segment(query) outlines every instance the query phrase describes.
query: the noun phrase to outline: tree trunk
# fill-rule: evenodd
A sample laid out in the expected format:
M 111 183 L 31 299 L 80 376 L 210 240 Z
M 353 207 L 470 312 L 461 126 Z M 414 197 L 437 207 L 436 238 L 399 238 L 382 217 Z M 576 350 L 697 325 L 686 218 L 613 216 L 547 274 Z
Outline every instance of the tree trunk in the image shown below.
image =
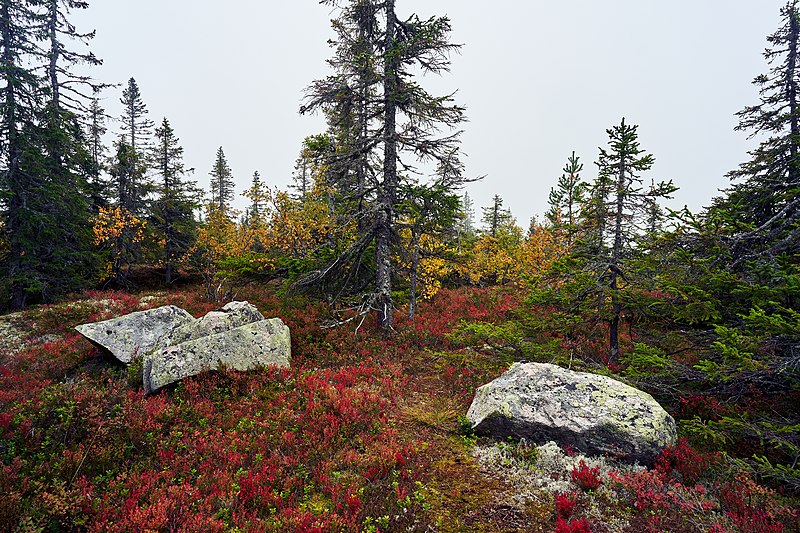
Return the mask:
M 61 46 L 58 40 L 57 26 L 58 16 L 58 0 L 50 0 L 49 4 L 48 21 L 48 28 L 50 43 L 50 53 L 48 71 L 49 79 L 52 93 L 51 98 L 51 102 L 56 110 L 60 110 L 60 89 L 58 81 L 58 61 L 60 57 Z
M 798 161 L 798 144 L 800 144 L 800 117 L 798 117 L 798 90 L 795 72 L 796 72 L 798 51 L 798 41 L 800 38 L 800 22 L 793 5 L 790 17 L 790 31 L 789 54 L 787 61 L 788 70 L 786 82 L 789 100 L 790 124 L 791 137 L 790 144 L 789 187 L 796 187 L 800 181 L 800 161 Z
M 396 103 L 397 91 L 397 74 L 399 67 L 399 58 L 395 51 L 396 15 L 394 10 L 395 0 L 386 0 L 386 39 L 384 45 L 384 120 L 383 139 L 384 145 L 383 184 L 379 191 L 378 206 L 378 214 L 376 222 L 376 252 L 377 266 L 376 289 L 377 294 L 376 303 L 379 325 L 386 331 L 391 330 L 393 323 L 391 288 L 392 269 L 390 252 L 393 221 L 393 211 L 396 197 L 397 179 L 397 146 L 396 123 L 397 107 Z
M 618 295 L 615 288 L 613 288 L 612 297 L 612 316 L 609 327 L 609 363 L 616 363 L 618 360 L 620 355 L 619 342 L 619 330 L 621 310 L 621 306 L 619 302 Z M 616 273 L 614 276 L 614 283 L 616 283 Z
M 617 196 L 615 216 L 614 243 L 609 267 L 611 276 L 609 285 L 612 301 L 612 316 L 609 329 L 609 363 L 616 363 L 619 357 L 619 326 L 621 311 L 618 289 L 618 280 L 623 242 L 623 219 L 626 184 L 626 168 L 625 161 L 626 153 L 621 153 L 617 187 Z

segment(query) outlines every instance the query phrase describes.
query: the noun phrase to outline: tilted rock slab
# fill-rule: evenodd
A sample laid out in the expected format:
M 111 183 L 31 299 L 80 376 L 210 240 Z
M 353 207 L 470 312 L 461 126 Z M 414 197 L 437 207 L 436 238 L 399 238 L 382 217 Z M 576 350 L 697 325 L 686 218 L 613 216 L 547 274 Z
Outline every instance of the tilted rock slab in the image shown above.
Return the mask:
M 291 345 L 289 328 L 278 317 L 267 320 L 262 320 L 222 332 L 194 338 L 179 344 L 159 349 L 145 356 L 143 374 L 145 393 L 150 394 L 167 385 L 204 371 L 225 368 L 244 371 L 267 366 L 289 367 L 291 357 Z
M 195 321 L 194 317 L 186 311 L 175 306 L 165 306 L 143 311 L 135 312 L 112 319 L 94 323 L 79 325 L 75 329 L 95 344 L 107 350 L 115 357 L 123 363 L 128 364 L 136 357 L 143 356 L 157 347 L 164 336 L 175 329 Z
M 291 342 L 289 329 L 279 318 L 265 319 L 255 306 L 246 302 L 232 302 L 197 319 L 178 307 L 168 306 L 134 313 L 106 321 L 78 326 L 74 328 L 96 344 L 109 351 L 123 363 L 129 364 L 136 358 L 143 358 L 143 380 L 145 392 L 150 394 L 167 385 L 208 370 L 227 368 L 238 370 L 249 370 L 266 366 L 288 367 L 291 359 Z
M 467 415 L 475 432 L 504 438 L 510 436 L 542 443 L 553 440 L 562 446 L 569 445 L 584 453 L 598 455 L 607 454 L 631 462 L 652 464 L 662 449 L 677 442 L 677 430 L 673 418 L 648 394 L 606 376 L 571 371 L 552 364 L 528 363 L 516 363 L 503 375 L 478 389 Z

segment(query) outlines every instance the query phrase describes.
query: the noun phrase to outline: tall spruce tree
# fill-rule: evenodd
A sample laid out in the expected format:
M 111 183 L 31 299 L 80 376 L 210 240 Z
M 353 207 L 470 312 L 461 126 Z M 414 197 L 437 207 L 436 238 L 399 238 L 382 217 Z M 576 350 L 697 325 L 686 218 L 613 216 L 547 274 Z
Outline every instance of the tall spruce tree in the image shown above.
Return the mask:
M 780 28 L 767 39 L 770 46 L 763 54 L 771 68 L 768 73 L 757 76 L 753 82 L 759 89 L 761 101 L 738 112 L 739 123 L 736 129 L 751 132 L 751 137 L 759 136 L 766 137 L 750 154 L 750 159 L 727 175 L 736 182 L 726 198 L 718 201 L 717 213 L 725 213 L 734 229 L 733 248 L 737 261 L 795 252 L 800 246 L 800 54 L 800 14 L 797 0 L 789 0 L 780 12 L 782 19 Z
M 360 224 L 361 238 L 331 264 L 302 281 L 307 284 L 320 282 L 333 277 L 346 280 L 357 279 L 352 275 L 340 276 L 346 264 L 361 264 L 367 250 L 374 250 L 375 274 L 371 293 L 364 298 L 365 307 L 376 310 L 379 324 L 387 331 L 393 324 L 392 280 L 393 274 L 392 253 L 397 227 L 395 220 L 401 184 L 416 173 L 415 164 L 406 155 L 456 171 L 446 173 L 445 187 L 454 191 L 465 181 L 458 160 L 459 131 L 454 129 L 464 120 L 463 108 L 454 104 L 451 96 L 433 97 L 414 81 L 414 72 L 443 73 L 449 69 L 449 53 L 458 49 L 458 45 L 449 42 L 450 22 L 445 16 L 421 20 L 416 16 L 400 19 L 395 10 L 396 1 L 350 0 L 343 3 L 333 24 L 337 34 L 334 57 L 330 62 L 335 74 L 313 84 L 308 91 L 308 99 L 301 112 L 323 110 L 328 118 L 337 147 L 331 162 L 332 173 L 339 183 L 347 182 L 358 207 L 352 216 L 360 221 L 370 220 L 371 225 Z M 335 5 L 340 4 L 331 0 L 324 3 Z M 443 128 L 451 130 L 446 134 L 440 133 Z
M 97 86 L 88 77 L 74 74 L 74 66 L 80 63 L 100 64 L 92 54 L 72 51 L 66 44 L 71 40 L 87 43 L 93 34 L 80 34 L 69 21 L 70 9 L 87 7 L 86 3 L 67 0 L 0 1 L 0 71 L 3 83 L 0 88 L 2 175 L 0 182 L 0 207 L 7 251 L 1 259 L 10 285 L 10 305 L 15 308 L 23 307 L 30 296 L 49 298 L 78 287 L 91 270 L 88 192 L 89 157 L 85 147 L 86 141 L 79 123 L 87 106 L 80 88 Z
M 30 280 L 26 274 L 32 255 L 27 253 L 27 248 L 36 242 L 37 233 L 34 229 L 38 222 L 34 214 L 26 209 L 37 189 L 41 189 L 41 178 L 24 166 L 23 156 L 31 143 L 30 134 L 35 124 L 37 114 L 41 108 L 42 81 L 27 64 L 26 58 L 41 53 L 33 39 L 34 27 L 40 20 L 33 1 L 0 0 L 0 73 L 3 82 L 0 86 L 0 105 L 2 164 L 2 181 L 0 185 L 4 241 L 2 263 L 9 285 L 11 308 L 20 308 L 24 306 L 30 292 L 36 291 L 35 280 Z
M 616 362 L 619 357 L 619 331 L 623 305 L 620 290 L 633 279 L 633 274 L 626 269 L 626 261 L 636 249 L 635 244 L 645 230 L 644 224 L 651 209 L 652 202 L 669 197 L 677 188 L 670 182 L 655 183 L 647 190 L 643 189 L 641 174 L 651 169 L 655 161 L 653 156 L 642 149 L 638 140 L 637 126 L 627 125 L 624 118 L 619 125 L 607 130 L 609 139 L 607 148 L 601 148 L 597 163 L 599 175 L 592 198 L 599 200 L 605 198 L 603 205 L 599 205 L 589 215 L 599 216 L 604 220 L 592 220 L 593 226 L 606 228 L 607 234 L 603 237 L 609 242 L 603 242 L 600 254 L 590 258 L 590 264 L 595 274 L 601 295 L 607 290 L 610 298 L 609 339 L 609 362 Z M 605 298 L 600 296 L 601 305 Z
M 87 276 L 92 273 L 95 261 L 91 235 L 90 217 L 92 213 L 92 188 L 90 184 L 94 170 L 88 141 L 83 127 L 91 108 L 91 97 L 107 85 L 96 82 L 89 76 L 76 74 L 75 68 L 80 65 L 98 66 L 103 63 L 90 51 L 77 50 L 69 43 L 77 43 L 85 47 L 94 36 L 94 32 L 80 33 L 70 20 L 72 10 L 88 9 L 88 2 L 72 0 L 44 0 L 43 22 L 47 37 L 46 56 L 41 59 L 46 63 L 49 86 L 49 100 L 42 120 L 41 157 L 46 180 L 51 188 L 48 200 L 48 214 L 55 221 L 47 229 L 51 237 L 45 240 L 51 243 L 44 252 L 49 262 L 60 266 L 51 268 L 50 284 L 59 286 L 64 290 L 80 287 Z
M 210 186 L 211 190 L 211 207 L 226 215 L 230 209 L 230 203 L 234 197 L 234 184 L 232 171 L 228 163 L 222 147 L 219 147 L 217 151 L 215 161 L 211 171 L 209 173 L 211 180 Z
M 121 121 L 122 134 L 118 137 L 114 147 L 115 151 L 109 163 L 109 170 L 112 180 L 111 187 L 115 193 L 117 206 L 138 218 L 144 220 L 149 214 L 149 196 L 153 189 L 153 185 L 148 177 L 148 165 L 152 149 L 151 145 L 153 122 L 147 118 L 148 111 L 141 97 L 138 85 L 134 78 L 130 78 L 120 101 L 124 106 Z
M 122 93 L 122 97 L 120 101 L 123 105 L 123 113 L 121 119 L 121 128 L 126 133 L 127 143 L 133 151 L 141 154 L 146 153 L 149 144 L 151 140 L 152 132 L 154 125 L 153 121 L 147 118 L 148 112 L 146 105 L 143 101 L 139 87 L 135 79 L 131 77 Z M 140 164 L 144 164 L 144 158 L 140 157 Z
M 173 281 L 179 265 L 191 248 L 196 238 L 197 223 L 194 214 L 199 205 L 200 192 L 193 183 L 184 180 L 186 172 L 183 161 L 183 150 L 168 120 L 164 118 L 161 124 L 155 131 L 155 143 L 152 155 L 153 165 L 160 178 L 157 194 L 152 213 L 153 225 L 163 244 L 162 258 L 165 269 L 165 282 L 170 285 Z

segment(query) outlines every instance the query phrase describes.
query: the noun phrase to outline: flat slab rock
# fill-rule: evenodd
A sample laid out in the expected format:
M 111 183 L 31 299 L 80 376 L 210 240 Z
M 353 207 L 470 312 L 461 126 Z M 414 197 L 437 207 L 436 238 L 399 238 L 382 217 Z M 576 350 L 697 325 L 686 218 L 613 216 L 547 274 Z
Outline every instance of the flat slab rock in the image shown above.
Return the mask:
M 195 322 L 194 317 L 186 311 L 175 306 L 165 306 L 143 311 L 135 312 L 112 319 L 94 323 L 79 325 L 75 329 L 93 343 L 107 350 L 122 363 L 129 364 L 134 358 L 142 356 L 156 348 L 165 335 L 177 328 Z
M 169 306 L 133 313 L 106 321 L 79 326 L 75 329 L 127 365 L 137 358 L 143 358 L 143 381 L 146 394 L 152 393 L 167 385 L 208 370 L 227 368 L 238 370 L 249 370 L 267 366 L 289 367 L 291 357 L 291 342 L 289 329 L 279 318 L 265 319 L 255 306 L 246 302 L 232 302 L 217 310 L 209 313 L 197 320 L 181 308 Z
M 145 393 L 152 393 L 165 386 L 190 376 L 196 375 L 204 371 L 225 368 L 243 371 L 269 366 L 287 368 L 290 364 L 290 330 L 278 317 L 267 320 L 262 320 L 221 332 L 199 337 L 174 345 L 159 349 L 145 356 L 143 372 L 143 377 Z
M 599 455 L 607 454 L 631 462 L 651 464 L 664 448 L 677 442 L 677 430 L 673 418 L 647 393 L 605 376 L 568 370 L 552 364 L 518 363 L 497 379 L 477 389 L 475 396 L 467 415 L 476 433 L 502 437 L 524 438 L 539 443 L 555 441 L 562 446 L 569 445 L 586 454 Z

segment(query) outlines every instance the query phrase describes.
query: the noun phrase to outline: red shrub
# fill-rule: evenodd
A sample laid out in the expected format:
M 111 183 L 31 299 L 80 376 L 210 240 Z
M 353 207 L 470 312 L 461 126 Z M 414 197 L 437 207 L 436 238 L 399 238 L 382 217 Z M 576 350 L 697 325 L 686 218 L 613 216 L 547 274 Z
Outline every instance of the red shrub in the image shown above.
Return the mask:
M 681 397 L 679 407 L 674 416 L 678 419 L 690 419 L 697 416 L 704 420 L 718 421 L 724 416 L 729 415 L 732 410 L 729 406 L 724 405 L 712 396 L 693 395 L 688 397 Z
M 745 472 L 741 472 L 733 479 L 723 484 L 720 489 L 719 498 L 728 519 L 734 524 L 736 531 L 746 533 L 780 533 L 785 531 L 783 521 L 797 516 L 798 512 L 776 503 L 771 490 L 757 484 Z
M 681 482 L 686 485 L 696 485 L 707 470 L 719 461 L 719 456 L 715 454 L 708 454 L 699 452 L 690 447 L 686 439 L 680 439 L 675 446 L 664 449 L 657 459 L 655 465 L 655 470 L 666 477 L 677 474 Z
M 581 459 L 578 467 L 574 467 L 571 473 L 571 479 L 584 491 L 596 490 L 601 484 L 601 479 L 599 475 L 600 469 L 599 467 L 595 467 L 591 468 Z
M 591 530 L 589 526 L 589 522 L 584 518 L 577 520 L 573 520 L 568 522 L 560 517 L 557 519 L 555 533 L 591 533 Z
M 572 492 L 571 493 L 555 494 L 555 506 L 559 517 L 568 520 L 573 513 L 577 502 L 577 494 Z

